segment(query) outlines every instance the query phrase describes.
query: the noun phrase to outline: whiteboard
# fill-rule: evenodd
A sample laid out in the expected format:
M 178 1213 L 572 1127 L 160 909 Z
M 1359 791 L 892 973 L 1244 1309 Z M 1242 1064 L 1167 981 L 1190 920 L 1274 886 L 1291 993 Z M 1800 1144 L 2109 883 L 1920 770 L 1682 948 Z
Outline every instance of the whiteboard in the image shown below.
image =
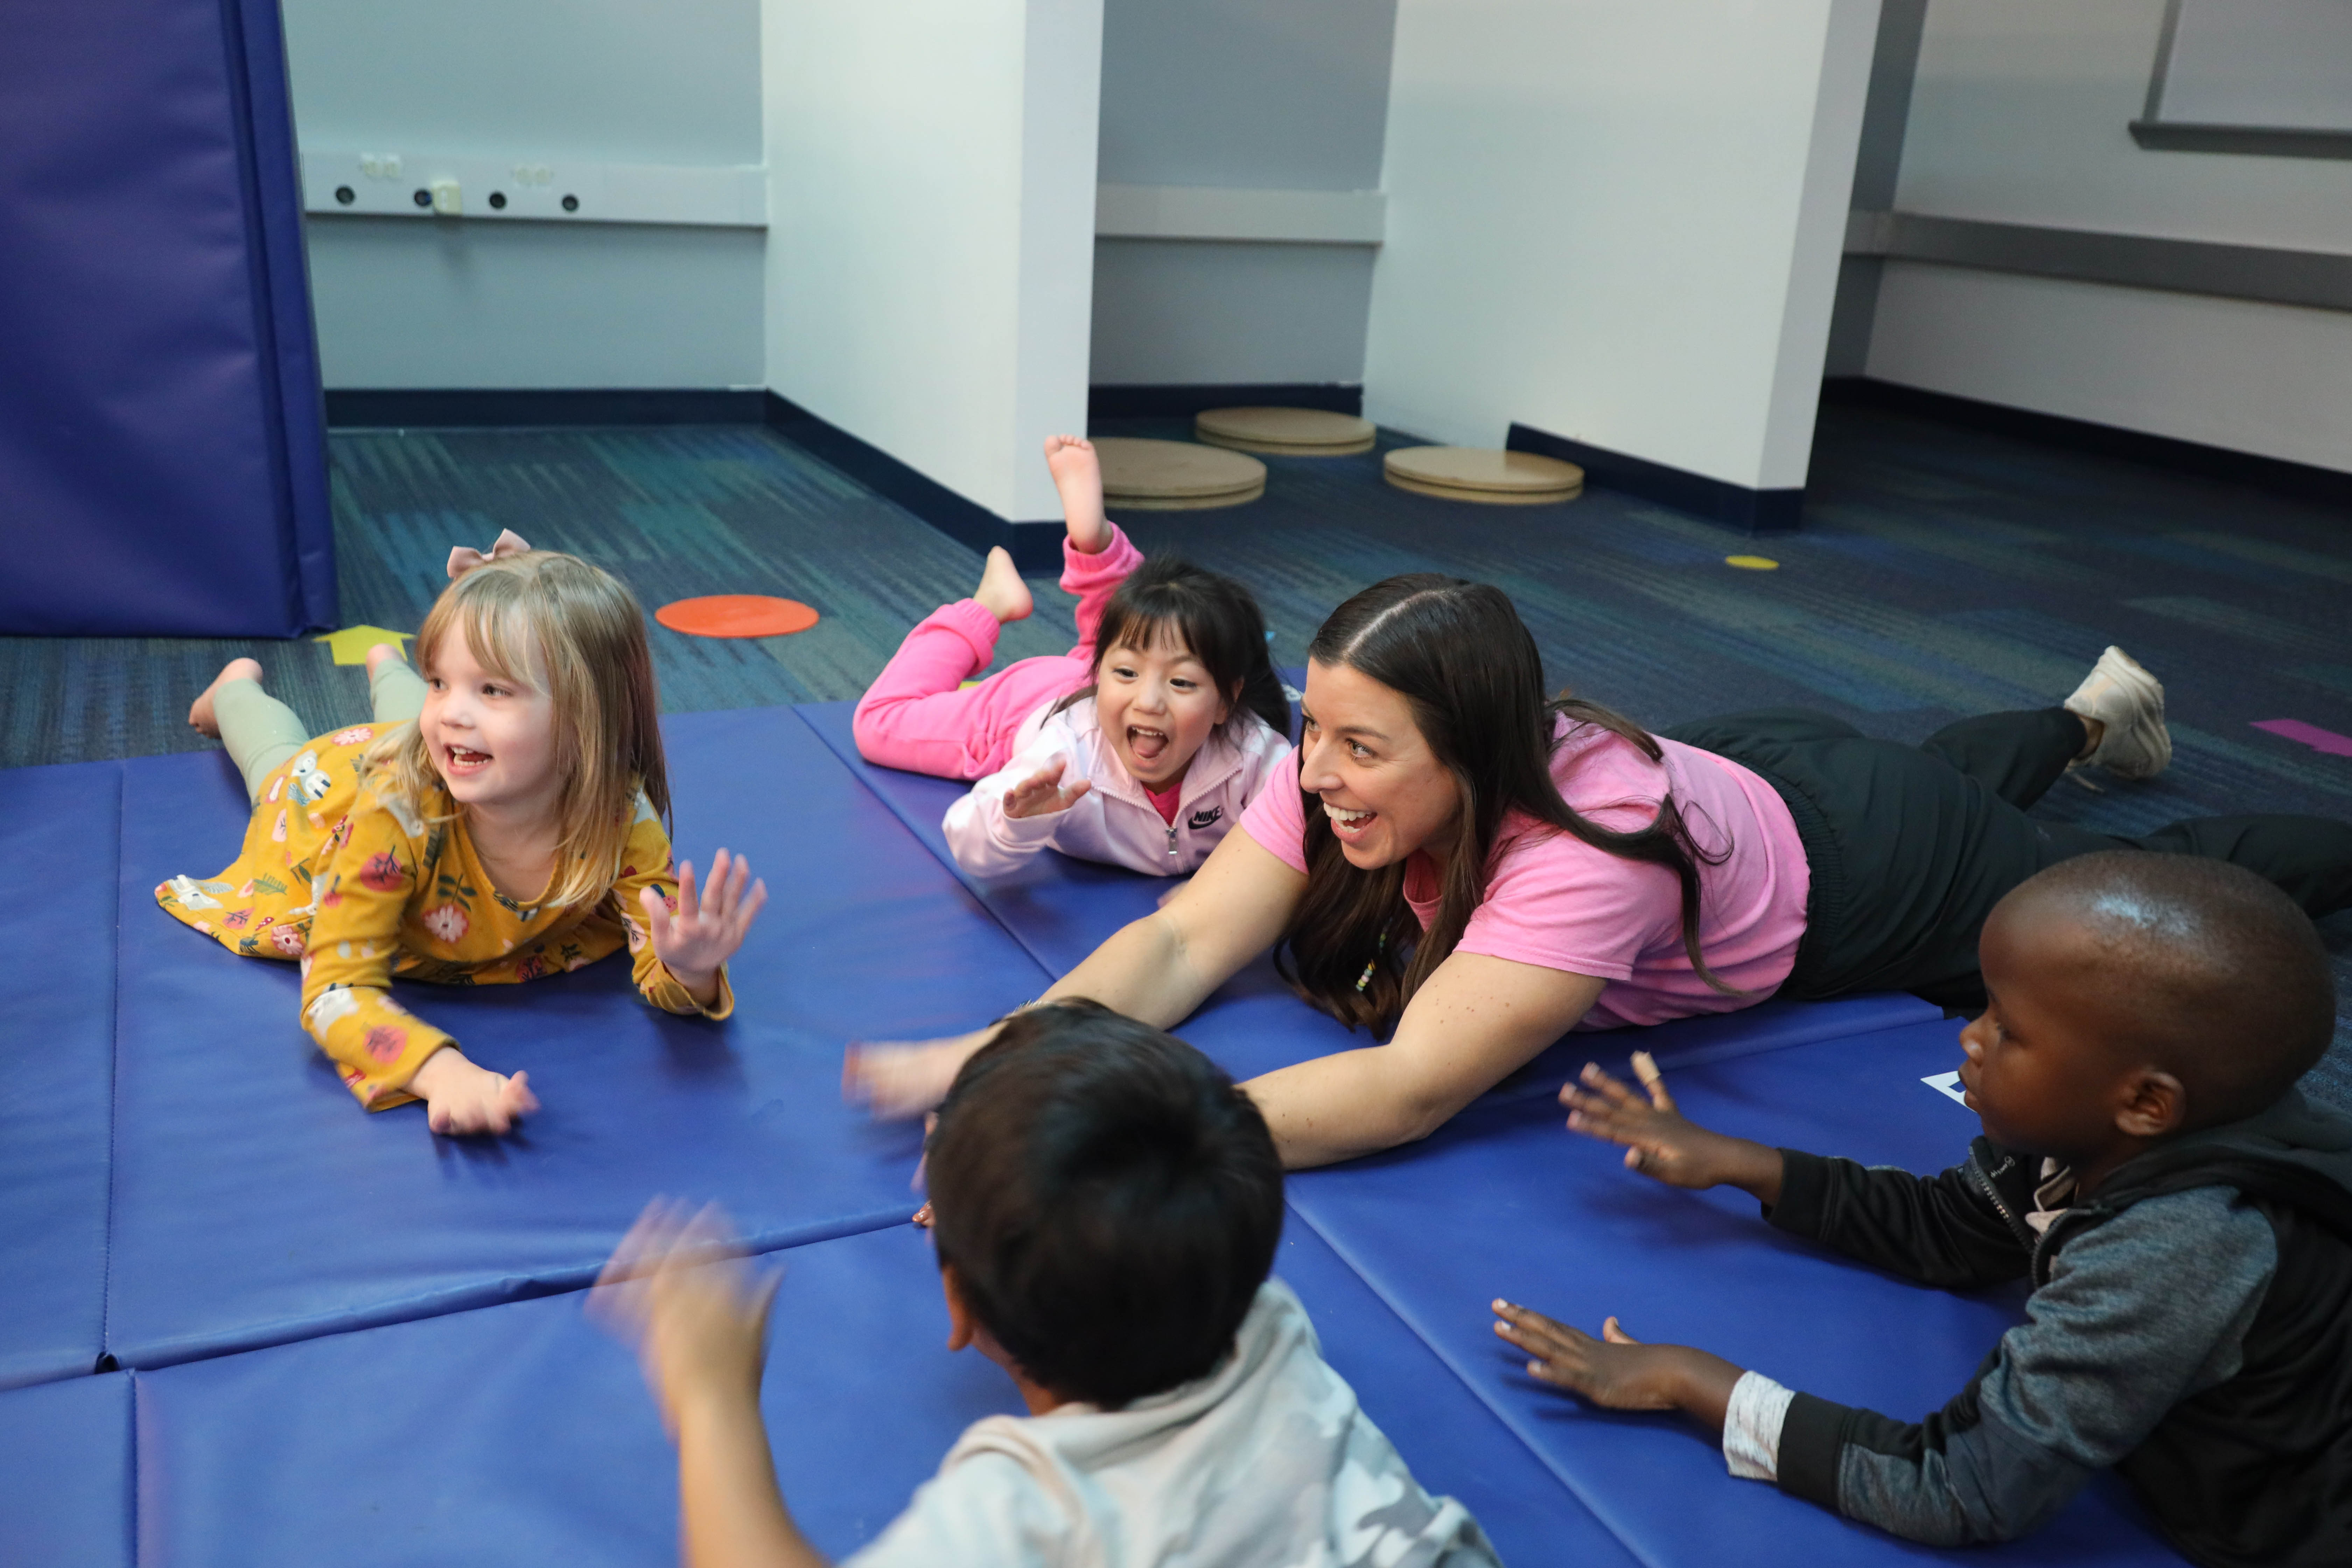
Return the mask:
M 2352 0 L 2172 0 L 2145 113 L 2145 124 L 2352 133 Z

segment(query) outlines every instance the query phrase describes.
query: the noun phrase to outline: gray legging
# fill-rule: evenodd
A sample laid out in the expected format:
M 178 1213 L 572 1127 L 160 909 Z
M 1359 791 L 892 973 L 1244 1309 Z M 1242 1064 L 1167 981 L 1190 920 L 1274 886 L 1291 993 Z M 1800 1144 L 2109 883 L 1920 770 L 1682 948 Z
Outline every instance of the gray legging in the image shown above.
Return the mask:
M 215 693 L 215 713 L 224 744 L 244 778 L 250 801 L 257 803 L 262 786 L 271 774 L 311 741 L 311 733 L 289 707 L 266 692 L 258 683 L 247 679 L 224 682 Z M 404 660 L 386 658 L 375 668 L 371 679 L 373 718 L 378 725 L 394 725 L 418 717 L 427 690 L 424 680 Z

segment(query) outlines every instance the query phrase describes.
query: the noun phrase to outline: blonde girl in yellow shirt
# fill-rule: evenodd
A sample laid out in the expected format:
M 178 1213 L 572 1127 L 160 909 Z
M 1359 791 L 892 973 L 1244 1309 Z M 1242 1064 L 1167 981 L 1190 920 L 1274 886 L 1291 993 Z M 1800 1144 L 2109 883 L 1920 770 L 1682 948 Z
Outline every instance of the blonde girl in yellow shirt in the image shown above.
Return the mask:
M 672 1013 L 726 1018 L 734 1005 L 725 967 L 767 896 L 742 860 L 719 848 L 699 893 L 691 863 L 672 868 L 667 776 L 644 615 L 627 588 L 594 565 L 504 536 L 488 562 L 469 549 L 452 552 L 453 577 L 415 638 L 417 675 L 387 646 L 369 655 L 375 721 L 308 739 L 292 711 L 262 691 L 255 660 L 233 660 L 191 710 L 191 723 L 221 738 L 245 775 L 255 809 L 238 860 L 214 879 L 174 878 L 156 888 L 157 900 L 178 919 L 245 955 L 301 961 L 303 1022 L 363 1106 L 375 1110 L 422 1099 L 436 1133 L 500 1133 L 539 1105 L 522 1072 L 506 1076 L 468 1060 L 447 1034 L 407 1012 L 389 993 L 393 976 L 454 984 L 520 982 L 584 966 L 626 946 L 646 1001 Z

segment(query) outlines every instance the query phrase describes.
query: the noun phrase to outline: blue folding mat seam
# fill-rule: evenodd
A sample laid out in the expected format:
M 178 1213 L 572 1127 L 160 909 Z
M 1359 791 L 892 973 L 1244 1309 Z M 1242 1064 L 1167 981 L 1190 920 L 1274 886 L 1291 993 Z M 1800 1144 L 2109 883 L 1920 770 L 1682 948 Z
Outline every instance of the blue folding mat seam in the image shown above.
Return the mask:
M 102 762 L 0 771 L 0 857 L 18 878 L 20 893 L 0 914 L 10 963 L 0 977 L 0 1008 L 17 1048 L 0 1084 L 0 1186 L 10 1199 L 0 1210 L 0 1269 L 10 1281 L 7 1312 L 0 1315 L 0 1388 L 89 1374 L 103 1354 L 109 1192 L 111 1172 L 114 964 L 113 877 L 121 808 L 119 763 Z
M 640 1562 L 667 1555 L 676 1539 L 675 1462 L 633 1357 L 591 1325 L 577 1297 L 509 1303 L 143 1372 L 135 1384 L 142 1457 L 155 1479 L 139 1492 L 140 1530 L 157 1561 L 262 1568 L 317 1562 Z M 1011 1382 L 977 1354 L 950 1354 L 934 1254 L 926 1236 L 902 1226 L 794 1249 L 784 1257 L 762 1398 L 785 1498 L 819 1549 L 839 1555 L 870 1539 L 898 1511 L 971 1420 L 1020 1410 Z M 1457 1387 L 1422 1342 L 1308 1227 L 1287 1229 L 1276 1268 L 1305 1301 L 1327 1354 L 1429 1488 L 1463 1498 L 1514 1563 L 1570 1559 L 1601 1568 L 1635 1562 L 1485 1406 Z M 364 1479 L 398 1454 L 400 1517 Z
M 721 842 L 751 857 L 774 895 L 732 967 L 739 1010 L 727 1025 L 672 1017 L 643 1005 L 629 986 L 625 956 L 522 985 L 395 988 L 492 1067 L 529 1069 L 544 1108 L 509 1140 L 436 1140 L 414 1106 L 369 1116 L 298 1027 L 295 966 L 232 955 L 153 907 L 152 887 L 173 873 L 207 877 L 234 856 L 247 814 L 241 784 L 216 753 L 124 763 L 116 1180 L 105 1347 L 123 1365 L 150 1367 L 585 1285 L 644 1201 L 659 1190 L 723 1201 L 750 1247 L 766 1251 L 897 1224 L 911 1211 L 919 1130 L 877 1124 L 840 1100 L 842 1045 L 858 1034 L 938 1035 L 975 1009 L 1005 1010 L 1043 988 L 1042 970 L 788 710 L 769 708 L 667 719 L 681 857 L 702 861 Z
M 1914 1419 L 1958 1393 L 2002 1331 L 2021 1318 L 2021 1285 L 1966 1293 L 1930 1289 L 1851 1262 L 1767 1226 L 1744 1194 L 1676 1192 L 1625 1170 L 1616 1149 L 1568 1131 L 1558 1110 L 1526 1097 L 1482 1100 L 1422 1145 L 1292 1178 L 1291 1206 L 1475 1394 L 1635 1552 L 1664 1568 L 1696 1568 L 1725 1539 L 1749 1542 L 1745 1561 L 1798 1565 L 1901 1562 L 1920 1549 L 1727 1474 L 1715 1442 L 1680 1417 L 1606 1413 L 1543 1387 L 1524 1373 L 1524 1357 L 1493 1336 L 1487 1301 L 1502 1296 L 1594 1332 L 1612 1314 L 1638 1339 L 1693 1343 L 1822 1396 Z M 1937 1170 L 1964 1156 L 1975 1121 L 1931 1081 L 1958 1054 L 1955 1024 L 1938 1020 L 1669 1070 L 1680 1108 L 1696 1121 L 1728 1133 L 1911 1169 Z M 2005 1564 L 2076 1562 L 2095 1543 L 2103 1561 L 2147 1565 L 2178 1561 L 2116 1479 L 2105 1476 L 2034 1535 L 1971 1555 Z

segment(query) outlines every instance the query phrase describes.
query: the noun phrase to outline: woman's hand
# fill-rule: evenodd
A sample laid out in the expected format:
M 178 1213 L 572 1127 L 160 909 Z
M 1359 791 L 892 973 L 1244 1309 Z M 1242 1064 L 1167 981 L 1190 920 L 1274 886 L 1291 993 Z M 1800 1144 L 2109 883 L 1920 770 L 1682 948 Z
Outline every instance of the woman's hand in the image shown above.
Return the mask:
M 1697 1191 L 1726 1184 L 1742 1188 L 1767 1205 L 1778 1202 L 1783 1167 L 1780 1152 L 1757 1142 L 1717 1133 L 1694 1124 L 1681 1115 L 1645 1052 L 1633 1054 L 1647 1089 L 1646 1100 L 1591 1063 L 1582 1068 L 1582 1089 L 1573 1083 L 1562 1087 L 1559 1100 L 1570 1110 L 1569 1129 L 1626 1147 L 1625 1166 L 1667 1184 Z
M 473 1063 L 454 1047 L 444 1047 L 428 1057 L 405 1087 L 427 1103 L 428 1125 L 435 1133 L 456 1136 L 506 1133 L 525 1115 L 540 1110 L 540 1103 L 527 1085 L 527 1073 L 499 1074 Z
M 675 914 L 653 887 L 645 888 L 640 894 L 656 957 L 700 1006 L 709 1007 L 719 999 L 719 969 L 738 949 L 767 897 L 763 881 L 751 882 L 748 859 L 734 858 L 721 847 L 713 858 L 709 887 L 698 897 L 696 875 L 691 862 L 680 864 Z
M 762 1373 L 768 1316 L 782 1274 L 755 1270 L 727 1239 L 731 1226 L 714 1205 L 688 1217 L 683 1206 L 658 1198 L 646 1208 L 604 1268 L 587 1301 L 590 1314 L 635 1350 L 674 1439 L 689 1407 L 711 1400 L 755 1407 Z
M 842 1084 L 845 1100 L 866 1107 L 879 1120 L 906 1120 L 933 1110 L 944 1100 L 963 1063 L 994 1037 L 1002 1021 L 964 1035 L 924 1042 L 853 1042 L 845 1056 Z
M 1060 782 L 1069 767 L 1067 759 L 1058 757 L 1003 794 L 1003 809 L 1006 818 L 1016 819 L 1058 813 L 1068 808 L 1091 790 L 1091 782 L 1082 777 L 1065 788 Z
M 1605 1321 L 1601 1340 L 1532 1310 L 1498 1299 L 1491 1303 L 1497 1335 L 1531 1356 L 1527 1371 L 1538 1381 L 1580 1395 L 1606 1408 L 1632 1410 L 1679 1409 L 1699 1419 L 1719 1435 L 1729 1396 L 1743 1370 L 1719 1357 L 1685 1346 L 1645 1344 L 1630 1337 L 1613 1316 Z

